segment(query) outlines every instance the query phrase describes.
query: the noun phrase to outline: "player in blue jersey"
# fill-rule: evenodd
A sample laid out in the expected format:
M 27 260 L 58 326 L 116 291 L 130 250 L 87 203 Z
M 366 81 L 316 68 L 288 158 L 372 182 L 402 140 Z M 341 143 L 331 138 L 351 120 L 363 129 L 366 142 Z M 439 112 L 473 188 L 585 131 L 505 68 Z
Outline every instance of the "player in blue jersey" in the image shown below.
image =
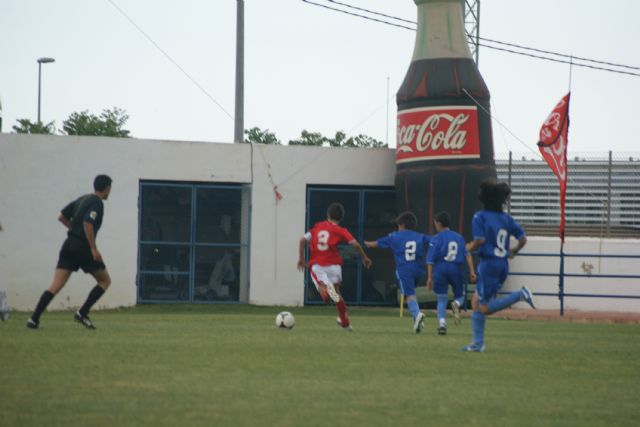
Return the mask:
M 488 180 L 481 183 L 479 196 L 484 208 L 473 215 L 472 226 L 473 240 L 467 244 L 467 251 L 472 252 L 477 250 L 479 259 L 477 287 L 472 300 L 473 313 L 472 318 L 472 327 L 473 343 L 462 348 L 462 351 L 481 352 L 485 351 L 484 333 L 486 321 L 486 316 L 504 309 L 519 301 L 526 301 L 532 308 L 536 309 L 533 293 L 525 286 L 518 290 L 500 298 L 497 294 L 508 275 L 508 258 L 512 258 L 525 246 L 527 239 L 524 230 L 511 216 L 503 212 L 503 206 L 509 197 L 511 190 L 507 183 Z M 510 236 L 517 238 L 517 245 L 510 249 Z
M 407 302 L 407 306 L 413 318 L 413 330 L 416 334 L 420 333 L 424 326 L 425 314 L 420 311 L 415 292 L 415 287 L 425 275 L 425 257 L 430 238 L 426 235 L 415 231 L 417 220 L 416 216 L 410 211 L 399 214 L 395 221 L 399 231 L 391 233 L 387 236 L 374 241 L 365 241 L 365 246 L 369 248 L 391 248 L 395 257 L 396 273 L 401 291 Z
M 456 324 L 460 324 L 460 307 L 465 303 L 465 297 L 463 289 L 463 265 L 466 260 L 470 279 L 473 284 L 476 280 L 472 257 L 466 250 L 465 241 L 462 235 L 449 229 L 450 218 L 447 212 L 440 212 L 435 216 L 434 223 L 437 234 L 431 238 L 427 259 L 427 287 L 437 295 L 437 315 L 439 322 L 437 331 L 439 335 L 445 335 L 447 331 L 446 316 L 446 308 L 448 300 L 448 288 L 451 284 L 454 296 L 451 306 Z

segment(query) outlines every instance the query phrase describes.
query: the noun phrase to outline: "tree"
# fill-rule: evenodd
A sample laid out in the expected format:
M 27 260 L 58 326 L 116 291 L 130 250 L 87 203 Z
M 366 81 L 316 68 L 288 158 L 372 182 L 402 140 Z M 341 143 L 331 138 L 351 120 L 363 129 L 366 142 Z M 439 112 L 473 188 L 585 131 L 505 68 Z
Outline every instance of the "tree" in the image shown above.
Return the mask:
M 85 111 L 72 113 L 67 120 L 63 121 L 63 132 L 69 135 L 104 136 L 117 137 L 129 137 L 129 130 L 122 129 L 129 117 L 124 110 L 114 107 L 112 110 L 106 109 L 98 117 Z
M 344 142 L 345 143 L 340 146 L 344 147 L 365 148 L 387 148 L 388 145 L 376 139 L 366 135 L 360 134 L 354 137 L 351 137 Z
M 15 125 L 12 127 L 15 132 L 19 134 L 47 134 L 51 135 L 55 133 L 55 126 L 54 121 L 44 124 L 40 122 L 35 123 L 28 119 L 17 119 L 18 125 Z
M 303 130 L 300 139 L 289 141 L 289 145 L 325 146 L 336 147 L 367 148 L 383 148 L 388 146 L 384 143 L 369 136 L 360 134 L 354 137 L 347 138 L 346 134 L 342 131 L 338 131 L 333 138 L 328 138 L 323 136 L 319 133 Z
M 289 145 L 317 146 L 323 146 L 325 142 L 329 141 L 327 138 L 316 132 L 310 132 L 303 130 L 299 139 L 289 141 Z
M 244 131 L 246 137 L 243 143 L 269 144 L 274 145 L 281 145 L 281 141 L 277 139 L 274 133 L 271 132 L 267 129 L 263 131 L 257 127 L 252 128 Z

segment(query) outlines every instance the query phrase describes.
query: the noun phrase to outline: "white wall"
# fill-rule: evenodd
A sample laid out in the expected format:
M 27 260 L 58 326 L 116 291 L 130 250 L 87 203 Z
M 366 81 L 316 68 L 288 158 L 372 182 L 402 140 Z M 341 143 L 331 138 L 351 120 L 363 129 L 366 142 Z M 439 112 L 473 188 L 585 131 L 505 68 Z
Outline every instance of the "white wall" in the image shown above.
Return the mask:
M 618 258 L 600 257 L 596 255 L 631 255 L 640 256 L 640 241 L 634 239 L 567 238 L 565 242 L 564 253 L 570 255 L 586 255 L 584 256 L 565 256 L 564 274 L 579 275 L 579 277 L 564 277 L 564 294 L 611 295 L 627 295 L 640 296 L 640 278 L 599 278 L 593 276 L 600 275 L 631 276 L 640 276 L 640 258 Z M 520 273 L 548 273 L 558 275 L 560 267 L 560 240 L 555 238 L 534 237 L 528 237 L 528 243 L 521 255 L 510 262 L 510 271 Z M 640 303 L 638 299 L 604 298 L 565 296 L 564 309 L 595 310 L 640 312 Z M 558 293 L 559 277 L 511 275 L 505 283 L 504 290 L 514 290 L 526 284 L 535 292 Z M 537 298 L 541 309 L 561 309 L 558 297 L 542 297 Z M 528 254 L 556 254 L 549 257 L 525 256 Z
M 305 231 L 306 197 L 306 188 L 308 184 L 356 185 L 393 185 L 395 170 L 393 150 L 384 149 L 335 149 L 293 146 L 259 146 L 255 145 L 253 159 L 254 172 L 251 245 L 251 294 L 250 302 L 255 304 L 302 305 L 304 300 L 304 274 L 296 270 L 298 242 Z M 282 196 L 281 200 L 277 202 L 268 171 Z
M 10 303 L 14 309 L 31 310 L 42 292 L 49 286 L 56 263 L 59 249 L 66 235 L 66 230 L 57 220 L 59 212 L 67 203 L 80 195 L 94 191 L 91 185 L 96 174 L 107 173 L 114 179 L 111 195 L 105 203 L 105 216 L 97 241 L 112 278 L 112 285 L 96 308 L 134 305 L 136 301 L 136 277 L 138 222 L 138 184 L 140 179 L 213 182 L 214 181 L 250 183 L 250 146 L 242 145 L 139 140 L 135 139 L 0 134 L 0 262 L 0 289 L 5 289 Z M 80 272 L 73 275 L 69 283 L 51 304 L 50 309 L 61 309 L 81 305 L 94 283 L 91 277 Z
M 75 197 L 92 191 L 92 180 L 97 173 L 108 173 L 114 180 L 112 193 L 105 205 L 105 218 L 97 241 L 112 276 L 112 286 L 98 304 L 98 308 L 134 305 L 138 234 L 138 185 L 140 179 L 194 182 L 214 182 L 251 183 L 250 287 L 248 301 L 253 304 L 294 306 L 304 304 L 303 274 L 296 270 L 298 240 L 305 230 L 306 188 L 308 184 L 393 186 L 395 169 L 392 149 L 334 149 L 311 147 L 265 146 L 109 138 L 0 134 L 0 289 L 5 290 L 12 308 L 31 311 L 42 292 L 49 285 L 65 230 L 56 220 L 60 209 Z M 565 288 L 568 293 L 618 294 L 640 295 L 640 279 L 566 278 Z M 565 253 L 610 253 L 640 255 L 639 240 L 567 239 Z M 565 272 L 580 274 L 582 262 L 593 265 L 592 274 L 640 274 L 637 260 L 585 258 L 567 258 Z M 93 283 L 90 277 L 78 272 L 51 305 L 51 309 L 62 309 L 81 305 Z M 567 298 L 565 308 L 604 310 L 640 311 L 638 300 L 582 298 Z M 558 273 L 558 259 L 520 256 L 512 262 L 511 271 Z M 557 291 L 557 278 L 512 276 L 506 283 L 507 290 L 527 283 L 534 291 L 551 292 Z M 525 253 L 557 253 L 559 246 L 557 239 L 531 237 Z M 539 298 L 543 308 L 559 308 L 557 298 Z M 283 197 L 276 201 L 274 185 Z

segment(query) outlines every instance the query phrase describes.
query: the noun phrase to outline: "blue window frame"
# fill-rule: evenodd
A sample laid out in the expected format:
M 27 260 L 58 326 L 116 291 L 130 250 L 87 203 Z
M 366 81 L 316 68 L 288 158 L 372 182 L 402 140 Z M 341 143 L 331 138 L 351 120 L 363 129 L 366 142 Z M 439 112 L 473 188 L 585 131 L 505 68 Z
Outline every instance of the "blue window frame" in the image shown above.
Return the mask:
M 248 290 L 249 196 L 249 187 L 235 184 L 208 184 L 141 181 L 139 185 L 139 240 L 137 286 L 137 301 L 141 303 L 170 302 L 213 303 L 245 301 Z
M 306 225 L 308 231 L 315 223 L 326 219 L 326 209 L 331 202 L 341 202 L 345 208 L 345 217 L 341 224 L 361 243 L 365 240 L 374 240 L 396 230 L 393 221 L 396 215 L 395 200 L 395 191 L 393 187 L 317 186 L 307 186 Z M 347 303 L 354 305 L 393 305 L 397 303 L 395 268 L 391 254 L 379 249 L 367 251 L 368 256 L 374 261 L 374 267 L 369 270 L 364 269 L 359 256 L 355 250 L 347 244 L 339 249 L 344 260 L 342 293 Z M 305 304 L 320 304 L 322 301 L 307 271 L 305 278 Z

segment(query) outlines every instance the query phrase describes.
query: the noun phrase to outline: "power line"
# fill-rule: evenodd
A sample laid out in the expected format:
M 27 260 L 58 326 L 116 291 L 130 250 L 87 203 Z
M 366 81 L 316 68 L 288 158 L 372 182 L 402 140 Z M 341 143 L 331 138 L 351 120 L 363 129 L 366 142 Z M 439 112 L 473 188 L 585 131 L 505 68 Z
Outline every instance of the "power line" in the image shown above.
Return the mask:
M 235 118 L 205 89 L 164 50 L 131 18 L 116 4 L 111 0 L 106 0 L 123 16 L 146 38 L 172 63 L 197 87 L 229 117 L 232 121 Z
M 569 64 L 575 66 L 616 73 L 635 76 L 640 76 L 640 73 L 636 73 L 608 68 L 585 64 L 574 62 L 570 60 L 564 60 L 551 58 L 533 54 L 523 52 L 519 52 L 514 50 L 492 46 L 484 44 L 479 44 L 479 46 L 486 47 L 492 49 L 506 52 L 548 61 Z M 568 58 L 572 58 L 569 55 Z
M 349 15 L 354 16 L 368 20 L 381 23 L 388 25 L 394 26 L 405 29 L 415 31 L 415 29 L 413 28 L 398 24 L 393 23 L 386 21 L 374 18 L 364 15 L 347 11 L 342 9 L 337 8 L 314 2 L 309 0 L 301 0 L 305 3 L 335 11 L 343 13 Z M 348 6 L 351 8 L 356 9 L 354 6 Z M 366 10 L 365 8 L 361 10 Z M 374 14 L 378 13 L 372 12 Z
M 548 57 L 485 44 L 478 43 L 478 46 L 548 61 L 570 64 L 581 67 L 610 72 L 635 76 L 640 76 L 640 73 L 636 73 L 575 62 L 576 60 L 635 70 L 640 70 L 640 67 L 637 67 L 585 58 L 535 48 L 531 48 L 526 46 L 478 37 L 479 39 L 483 41 L 530 51 L 563 57 L 568 59 L 567 61 Z M 398 24 L 358 13 L 354 13 L 349 11 L 307 0 L 302 0 L 303 2 L 353 16 L 372 21 L 413 31 L 417 28 Z M 345 3 L 332 0 L 324 0 L 330 3 L 376 16 L 396 20 L 414 25 L 418 24 L 414 21 L 409 20 L 381 13 L 368 9 L 358 7 Z
M 578 60 L 597 63 L 616 67 L 632 69 L 636 70 L 640 70 L 640 67 L 630 66 L 622 64 L 619 64 L 602 61 L 579 57 L 567 54 L 527 47 L 515 44 L 493 40 L 488 38 L 478 37 L 480 40 L 517 48 L 534 51 L 542 53 L 560 56 L 569 58 L 573 58 L 574 60 Z
M 331 3 L 332 3 L 349 8 L 362 11 L 368 13 L 379 16 L 411 24 L 416 24 L 416 22 L 402 18 L 389 15 L 378 12 L 372 11 L 368 9 L 358 7 L 344 3 L 333 0 L 324 0 Z

